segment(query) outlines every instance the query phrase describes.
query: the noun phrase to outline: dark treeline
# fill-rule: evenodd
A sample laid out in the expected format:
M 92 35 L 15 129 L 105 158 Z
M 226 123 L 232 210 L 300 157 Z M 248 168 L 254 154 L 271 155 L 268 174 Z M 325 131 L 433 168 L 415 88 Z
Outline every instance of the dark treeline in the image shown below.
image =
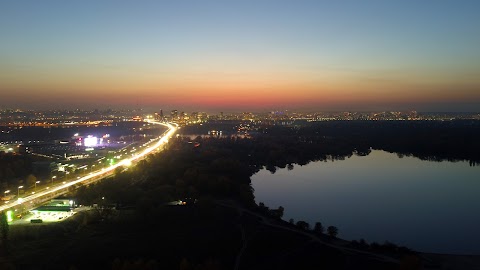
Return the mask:
M 240 147 L 243 143 L 236 144 L 229 139 L 221 139 L 217 140 L 208 138 L 204 139 L 198 138 L 200 145 L 196 147 L 188 138 L 179 137 L 170 140 L 168 154 L 160 153 L 140 162 L 137 166 L 130 168 L 121 174 L 117 174 L 109 180 L 96 184 L 94 188 L 87 188 L 83 187 L 78 190 L 76 196 L 80 203 L 84 204 L 101 203 L 118 204 L 124 206 L 130 206 L 135 205 L 140 206 L 144 209 L 158 206 L 170 201 L 189 198 L 207 197 L 214 198 L 234 198 L 248 205 L 254 205 L 253 192 L 250 185 L 250 176 L 257 171 L 256 167 L 250 166 L 245 157 L 247 153 L 243 151 L 245 147 Z M 244 144 L 251 144 L 250 140 L 244 139 Z M 237 151 L 235 146 L 240 146 Z
M 303 123 L 299 125 L 287 126 L 267 126 L 252 122 L 250 133 L 255 141 L 268 140 L 275 142 L 280 142 L 286 147 L 280 147 L 277 152 L 285 154 L 278 158 L 286 161 L 276 160 L 283 165 L 290 163 L 296 158 L 300 164 L 313 160 L 325 159 L 327 154 L 340 159 L 351 154 L 366 155 L 373 149 L 397 153 L 399 157 L 412 156 L 425 160 L 438 161 L 468 161 L 472 165 L 480 164 L 480 121 L 474 120 L 457 120 L 453 121 L 330 121 Z M 224 122 L 219 123 L 213 122 L 200 127 L 194 126 L 188 127 L 180 131 L 186 134 L 206 134 L 205 130 L 218 129 L 233 131 L 240 125 L 241 121 L 230 121 L 228 124 Z M 302 144 L 311 145 L 299 151 L 290 147 L 303 147 Z
M 9 152 L 10 153 L 6 153 L 0 150 L 0 188 L 2 192 L 12 186 L 17 186 L 24 183 L 24 181 L 28 175 L 32 173 L 32 163 L 36 161 L 40 161 L 45 159 L 33 156 L 27 155 L 21 155 Z
M 316 138 L 323 137 L 327 140 L 345 140 L 353 144 L 360 153 L 368 152 L 369 147 L 397 153 L 401 157 L 402 155 L 419 157 L 421 159 L 435 161 L 469 161 L 472 166 L 480 162 L 480 121 L 470 120 L 458 120 L 456 121 L 347 121 L 317 122 L 306 127 L 298 130 L 299 136 L 309 137 L 314 133 Z

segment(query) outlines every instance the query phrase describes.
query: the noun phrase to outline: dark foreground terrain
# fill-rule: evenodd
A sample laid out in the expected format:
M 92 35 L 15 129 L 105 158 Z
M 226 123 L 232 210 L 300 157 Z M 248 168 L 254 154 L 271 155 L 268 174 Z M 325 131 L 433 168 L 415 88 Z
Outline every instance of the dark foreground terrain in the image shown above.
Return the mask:
M 415 255 L 387 256 L 380 254 L 353 250 L 345 246 L 343 241 L 304 232 L 287 223 L 262 217 L 231 202 L 201 201 L 191 206 L 162 206 L 145 215 L 137 211 L 124 210 L 93 210 L 77 214 L 72 219 L 61 223 L 12 226 L 9 245 L 8 256 L 2 258 L 1 269 L 416 269 L 404 267 L 418 265 L 418 259 Z
M 315 127 L 311 130 L 293 127 L 259 128 L 254 136 L 220 138 L 182 137 L 171 139 L 164 152 L 152 156 L 133 167 L 122 169 L 113 177 L 91 186 L 79 188 L 71 195 L 82 205 L 99 205 L 92 210 L 78 213 L 71 219 L 56 224 L 31 224 L 11 226 L 6 240 L 2 239 L 0 247 L 0 269 L 178 269 L 182 270 L 223 269 L 457 269 L 480 269 L 479 256 L 455 256 L 432 254 L 423 254 L 389 243 L 380 244 L 341 240 L 341 231 L 338 238 L 326 235 L 323 230 L 311 229 L 310 225 L 300 221 L 292 224 L 281 219 L 283 211 L 255 203 L 250 177 L 264 167 L 273 172 L 277 169 L 317 160 L 340 159 L 353 155 L 368 155 L 370 149 L 384 149 L 407 155 L 436 160 L 470 160 L 473 167 L 477 164 L 478 142 L 471 137 L 479 132 L 477 122 L 473 128 L 464 123 L 450 127 L 444 125 L 419 128 L 416 123 L 409 123 L 394 132 L 390 123 L 383 123 L 379 126 L 374 125 L 367 129 L 362 123 L 348 131 L 343 123 L 330 123 L 328 127 Z M 403 138 L 397 149 L 382 146 L 383 141 L 370 140 L 369 133 L 377 137 Z M 186 205 L 168 206 L 168 202 L 192 197 Z
M 288 223 L 250 211 L 231 201 L 219 201 L 205 200 L 189 206 L 162 206 L 148 213 L 129 210 L 110 210 L 95 209 L 79 213 L 70 219 L 60 223 L 15 225 L 11 227 L 10 241 L 7 252 L 0 260 L 0 269 L 172 269 L 329 269 L 478 269 L 479 261 L 478 256 L 454 256 L 392 251 L 378 251 L 352 248 L 350 242 L 302 230 Z

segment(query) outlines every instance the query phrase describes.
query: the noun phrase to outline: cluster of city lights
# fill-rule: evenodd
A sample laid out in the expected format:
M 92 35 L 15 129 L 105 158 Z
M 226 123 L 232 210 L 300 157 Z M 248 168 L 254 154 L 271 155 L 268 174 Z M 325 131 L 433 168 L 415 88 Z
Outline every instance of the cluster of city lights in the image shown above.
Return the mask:
M 146 119 L 145 121 L 152 124 L 159 124 L 168 127 L 168 131 L 161 136 L 157 142 L 143 150 L 142 152 L 135 154 L 131 157 L 123 159 L 118 162 L 107 167 L 79 178 L 77 180 L 69 182 L 63 182 L 62 185 L 56 187 L 48 188 L 44 191 L 38 193 L 34 192 L 30 195 L 23 198 L 19 198 L 14 202 L 9 202 L 5 204 L 0 206 L 0 211 L 8 210 L 20 204 L 27 202 L 33 203 L 35 200 L 47 195 L 55 194 L 56 192 L 64 190 L 71 186 L 93 179 L 97 177 L 106 176 L 107 173 L 113 173 L 116 168 L 123 166 L 128 167 L 132 165 L 134 161 L 138 160 L 155 150 L 160 150 L 160 146 L 168 142 L 168 138 L 169 138 L 177 131 L 177 127 L 171 124 L 158 122 L 152 120 Z M 19 191 L 24 187 L 19 185 L 17 192 L 17 197 L 19 197 Z M 10 192 L 10 190 L 4 192 L 6 194 Z M 53 181 L 55 175 L 52 179 L 52 185 Z

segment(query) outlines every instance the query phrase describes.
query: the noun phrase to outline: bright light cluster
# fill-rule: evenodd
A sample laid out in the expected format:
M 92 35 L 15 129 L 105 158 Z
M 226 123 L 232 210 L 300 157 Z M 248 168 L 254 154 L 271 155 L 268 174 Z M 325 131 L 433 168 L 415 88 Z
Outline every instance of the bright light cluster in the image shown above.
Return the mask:
M 94 136 L 90 135 L 89 135 L 85 138 L 84 139 L 84 146 L 87 147 L 92 147 L 97 146 L 98 142 L 98 138 Z

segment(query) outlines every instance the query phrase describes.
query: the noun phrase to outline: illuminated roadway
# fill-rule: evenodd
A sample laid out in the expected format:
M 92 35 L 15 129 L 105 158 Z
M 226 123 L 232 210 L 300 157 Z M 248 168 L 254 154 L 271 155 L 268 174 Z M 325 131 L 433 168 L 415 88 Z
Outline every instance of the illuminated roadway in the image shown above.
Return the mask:
M 68 188 L 77 185 L 89 184 L 109 176 L 113 175 L 115 169 L 124 166 L 130 166 L 133 162 L 142 158 L 156 150 L 160 150 L 159 147 L 166 143 L 171 136 L 177 131 L 177 127 L 169 123 L 163 123 L 147 119 L 143 120 L 148 123 L 163 125 L 169 128 L 165 133 L 160 136 L 157 142 L 131 157 L 130 158 L 126 158 L 113 165 L 91 173 L 76 180 L 42 191 L 30 195 L 5 204 L 0 207 L 0 212 L 23 205 L 26 208 L 32 208 L 36 205 L 61 194 L 68 192 Z

